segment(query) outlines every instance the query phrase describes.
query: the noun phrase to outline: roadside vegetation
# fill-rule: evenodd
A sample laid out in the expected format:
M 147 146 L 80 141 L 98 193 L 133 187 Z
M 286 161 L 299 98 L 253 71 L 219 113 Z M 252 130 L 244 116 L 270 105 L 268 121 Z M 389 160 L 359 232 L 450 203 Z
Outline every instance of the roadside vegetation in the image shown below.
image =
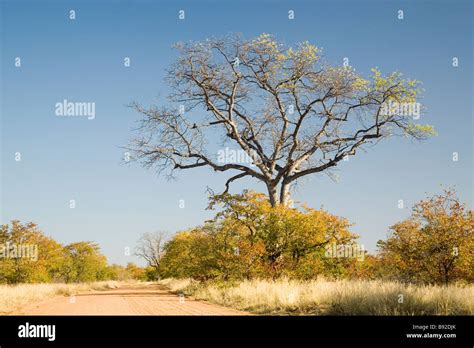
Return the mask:
M 312 280 L 322 277 L 329 280 L 353 279 L 360 280 L 382 280 L 425 285 L 472 284 L 474 280 L 474 213 L 464 206 L 453 191 L 447 190 L 443 194 L 431 196 L 415 204 L 412 215 L 390 227 L 387 239 L 378 241 L 378 253 L 370 255 L 358 241 L 358 236 L 350 231 L 351 225 L 346 219 L 333 215 L 322 209 L 318 210 L 306 207 L 294 208 L 281 206 L 272 207 L 264 195 L 253 192 L 245 192 L 240 195 L 220 195 L 212 197 L 209 208 L 217 210 L 215 218 L 198 227 L 177 233 L 163 245 L 158 264 L 155 268 L 157 278 L 190 278 L 202 281 L 216 280 L 223 281 L 236 281 L 262 279 L 278 280 L 282 278 Z
M 390 281 L 374 280 L 340 280 L 330 281 L 321 279 L 315 280 L 293 280 L 285 278 L 276 280 L 244 280 L 236 282 L 201 282 L 189 279 L 166 279 L 159 282 L 174 292 L 190 296 L 198 300 L 204 300 L 221 305 L 258 314 L 275 315 L 474 315 L 474 285 L 458 286 L 416 285 Z
M 99 245 L 89 241 L 82 241 L 64 245 L 47 236 L 33 222 L 25 223 L 15 220 L 8 224 L 0 225 L 0 284 L 43 283 L 78 283 L 110 280 L 147 279 L 146 270 L 130 263 L 126 266 L 114 265 L 108 265 L 106 257 L 101 253 Z
M 12 285 L 0 285 L 0 314 L 7 314 L 15 311 L 29 304 L 48 298 L 61 295 L 66 296 L 72 296 L 81 293 L 93 290 L 104 290 L 116 288 L 118 286 L 118 282 L 114 281 L 100 281 L 102 282 L 80 283 L 73 283 L 69 284 L 61 283 L 22 284 Z
M 474 315 L 474 263 L 473 259 L 474 223 L 473 212 L 461 204 L 454 191 L 448 189 L 443 193 L 423 200 L 414 205 L 412 216 L 391 226 L 387 239 L 378 241 L 378 253 L 371 255 L 358 246 L 356 235 L 350 232 L 350 223 L 325 211 L 306 208 L 271 207 L 263 195 L 251 192 L 240 195 L 222 195 L 211 198 L 210 208 L 221 207 L 213 220 L 200 227 L 178 233 L 163 246 L 156 274 L 161 284 L 176 292 L 229 307 L 262 314 L 355 315 Z M 352 246 L 338 250 L 337 245 Z
M 0 313 L 6 313 L 25 304 L 56 295 L 69 295 L 82 291 L 102 289 L 112 286 L 107 280 L 129 280 L 156 281 L 176 292 L 225 306 L 260 314 L 355 315 L 474 315 L 474 309 L 474 216 L 472 211 L 462 204 L 453 190 L 448 190 L 416 203 L 410 217 L 393 225 L 388 232 L 387 238 L 379 241 L 377 253 L 369 254 L 358 241 L 358 236 L 351 231 L 351 223 L 322 209 L 315 209 L 304 206 L 272 206 L 264 194 L 248 191 L 238 195 L 224 194 L 211 196 L 209 207 L 216 215 L 202 225 L 167 237 L 162 234 L 145 234 L 139 241 L 136 252 L 148 262 L 148 267 L 108 265 L 97 244 L 90 242 L 80 242 L 62 245 L 47 237 L 33 223 L 25 224 L 15 221 L 0 228 L 0 243 L 3 247 L 3 255 L 0 259 L 0 284 Z M 29 251 L 15 248 L 20 245 L 36 245 L 39 252 L 22 255 L 13 253 Z
M 22 223 L 18 221 L 13 221 L 9 224 L 0 225 L 0 314 L 7 314 L 15 311 L 31 303 L 59 295 L 70 296 L 83 292 L 94 290 L 104 290 L 117 287 L 120 283 L 146 279 L 146 269 L 139 267 L 132 263 L 125 266 L 107 264 L 107 260 L 96 243 L 84 241 L 63 245 L 51 238 L 46 236 L 34 223 Z

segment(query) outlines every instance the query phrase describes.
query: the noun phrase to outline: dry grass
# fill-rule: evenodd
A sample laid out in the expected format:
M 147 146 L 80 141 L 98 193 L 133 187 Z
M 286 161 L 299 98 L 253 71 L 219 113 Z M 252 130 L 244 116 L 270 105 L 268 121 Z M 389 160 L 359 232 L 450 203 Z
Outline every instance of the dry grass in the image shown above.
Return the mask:
M 274 281 L 262 280 L 244 281 L 233 285 L 229 284 L 209 284 L 186 280 L 167 279 L 159 282 L 175 292 L 182 292 L 195 298 L 238 309 L 262 314 L 329 315 L 474 315 L 474 286 L 430 286 L 408 285 L 396 282 L 374 281 L 327 281 L 323 280 L 305 281 L 298 281 L 285 279 Z
M 82 292 L 93 290 L 103 290 L 116 288 L 118 283 L 114 281 L 103 281 L 101 282 L 69 284 L 58 283 L 48 284 L 30 284 L 8 285 L 0 285 L 0 314 L 8 314 L 28 304 L 58 295 L 70 296 Z

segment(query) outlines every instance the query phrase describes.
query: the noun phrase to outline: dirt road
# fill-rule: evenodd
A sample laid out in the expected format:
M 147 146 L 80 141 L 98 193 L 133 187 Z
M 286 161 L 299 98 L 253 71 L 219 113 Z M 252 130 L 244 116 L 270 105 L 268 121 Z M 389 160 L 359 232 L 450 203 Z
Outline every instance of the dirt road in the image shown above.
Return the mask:
M 116 289 L 100 291 L 93 291 L 68 297 L 66 296 L 57 296 L 29 306 L 14 314 L 19 315 L 245 315 L 245 313 L 208 303 L 181 297 L 173 294 L 156 284 L 138 284 L 136 285 L 122 285 Z

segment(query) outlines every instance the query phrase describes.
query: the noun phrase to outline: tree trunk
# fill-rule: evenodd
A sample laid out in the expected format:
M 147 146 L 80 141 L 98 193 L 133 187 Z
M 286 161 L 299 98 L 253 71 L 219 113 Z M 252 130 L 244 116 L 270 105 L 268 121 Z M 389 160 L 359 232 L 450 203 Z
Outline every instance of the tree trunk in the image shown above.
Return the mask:
M 269 201 L 272 207 L 275 207 L 280 204 L 286 207 L 290 206 L 291 199 L 290 188 L 290 184 L 283 181 L 280 188 L 280 192 L 278 194 L 277 185 L 271 184 L 267 184 L 268 193 L 269 199 Z
M 281 204 L 286 207 L 288 207 L 290 203 L 291 199 L 290 190 L 290 184 L 283 181 L 281 186 L 280 197 L 280 204 Z
M 448 285 L 450 280 L 449 277 L 449 273 L 450 271 L 449 266 L 443 264 L 444 276 L 444 282 L 446 286 Z
M 272 207 L 276 207 L 280 202 L 279 201 L 278 192 L 277 194 L 276 186 L 272 184 L 267 184 L 269 199 L 270 203 Z

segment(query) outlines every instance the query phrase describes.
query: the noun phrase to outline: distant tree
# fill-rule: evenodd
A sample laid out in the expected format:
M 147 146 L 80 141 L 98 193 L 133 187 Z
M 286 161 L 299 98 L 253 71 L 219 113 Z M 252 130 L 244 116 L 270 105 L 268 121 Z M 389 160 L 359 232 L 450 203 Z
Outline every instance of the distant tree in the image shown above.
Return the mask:
M 271 206 L 290 204 L 290 188 L 297 180 L 311 174 L 326 172 L 337 165 L 347 156 L 355 155 L 357 151 L 367 145 L 395 135 L 405 135 L 419 140 L 435 133 L 431 126 L 414 123 L 412 118 L 400 111 L 400 105 L 415 104 L 422 90 L 418 81 L 403 78 L 396 72 L 384 76 L 375 68 L 371 78 L 365 79 L 351 67 L 331 66 L 323 61 L 320 49 L 306 41 L 295 47 L 288 47 L 267 34 L 263 34 L 253 40 L 245 40 L 238 36 L 193 43 L 178 43 L 179 58 L 169 70 L 167 80 L 173 91 L 165 105 L 146 108 L 135 102 L 131 106 L 144 116 L 140 127 L 141 133 L 130 146 L 137 160 L 147 167 L 155 167 L 173 178 L 175 170 L 208 167 L 217 172 L 233 172 L 226 182 L 226 192 L 233 181 L 246 177 L 255 178 L 266 186 Z M 217 138 L 222 140 L 221 146 L 230 145 L 242 151 L 252 160 L 246 163 L 216 158 Z
M 159 279 L 159 275 L 157 271 L 154 267 L 148 266 L 144 268 L 145 273 L 144 278 L 144 280 L 149 281 L 153 281 L 157 279 Z
M 67 261 L 64 270 L 65 282 L 86 282 L 98 280 L 102 280 L 106 278 L 106 271 L 107 261 L 105 256 L 101 254 L 99 246 L 96 243 L 83 241 L 85 242 L 78 242 L 69 244 L 64 247 L 65 257 L 67 257 Z
M 165 244 L 164 251 L 159 270 L 160 277 L 167 278 L 171 277 L 178 278 L 192 278 L 201 280 L 205 280 L 217 277 L 221 274 L 219 267 L 219 260 L 215 248 L 214 241 L 207 228 L 195 228 L 190 230 L 178 232 Z
M 19 221 L 15 220 L 8 224 L 0 225 L 0 282 L 16 283 L 33 282 L 44 282 L 60 280 L 61 269 L 63 264 L 62 251 L 62 246 L 51 238 L 45 236 L 38 228 L 36 224 L 30 223 L 23 224 Z
M 107 266 L 106 257 L 101 253 L 98 244 L 91 242 L 77 242 L 64 246 L 53 239 L 44 235 L 35 223 L 22 223 L 14 219 L 10 224 L 0 225 L 0 283 L 7 283 L 14 284 L 18 283 L 63 282 L 84 282 L 109 279 L 121 280 L 130 278 L 128 271 L 137 277 L 142 270 L 138 267 L 131 265 L 129 270 L 117 265 Z
M 378 242 L 381 260 L 386 274 L 408 281 L 418 281 L 430 283 L 442 283 L 447 284 L 454 280 L 461 280 L 474 281 L 474 215 L 472 210 L 468 209 L 461 203 L 453 190 L 445 190 L 443 194 L 437 195 L 417 203 L 413 209 L 413 213 L 411 217 L 391 227 L 391 234 L 387 240 Z
M 107 279 L 121 281 L 129 279 L 129 276 L 124 266 L 116 264 L 112 264 L 112 265 L 107 266 L 105 272 L 105 278 Z
M 133 263 L 128 263 L 125 269 L 128 275 L 129 279 L 142 280 L 146 280 L 146 278 L 145 269 L 140 267 Z
M 163 252 L 163 248 L 165 240 L 165 232 L 158 231 L 160 232 L 148 233 L 144 233 L 140 238 L 136 247 L 134 254 L 142 258 L 147 262 L 148 266 L 153 267 L 157 273 L 159 269 L 162 256 Z

